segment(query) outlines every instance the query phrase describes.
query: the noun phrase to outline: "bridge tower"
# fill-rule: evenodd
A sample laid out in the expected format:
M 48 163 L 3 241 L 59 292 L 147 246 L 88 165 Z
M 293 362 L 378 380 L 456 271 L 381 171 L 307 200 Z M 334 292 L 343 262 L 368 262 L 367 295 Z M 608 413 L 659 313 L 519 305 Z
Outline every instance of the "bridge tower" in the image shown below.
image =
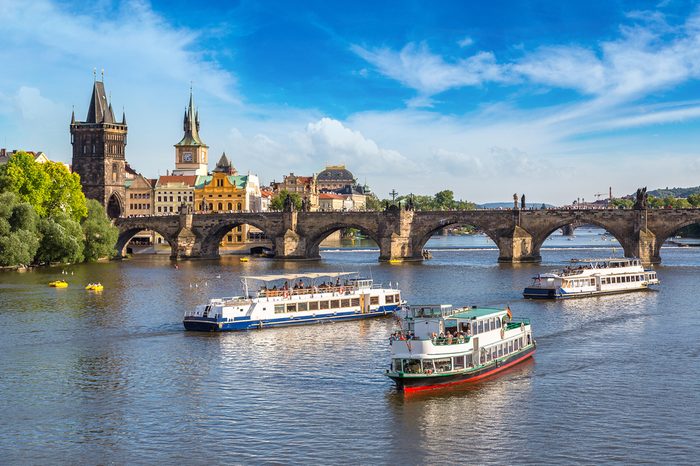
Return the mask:
M 176 169 L 171 173 L 174 175 L 193 175 L 206 176 L 208 173 L 208 146 L 201 139 L 199 135 L 199 130 L 200 124 L 197 110 L 195 108 L 193 98 L 192 89 L 190 89 L 190 97 L 188 106 L 185 112 L 183 123 L 183 128 L 184 134 L 182 139 L 174 146 L 176 150 L 175 159 L 175 163 Z
M 87 116 L 84 122 L 76 121 L 74 111 L 71 117 L 70 130 L 73 149 L 72 160 L 72 171 L 79 174 L 83 192 L 87 198 L 98 200 L 105 207 L 110 218 L 118 218 L 124 213 L 126 196 L 125 189 L 125 147 L 127 143 L 127 126 L 124 112 L 121 122 L 116 121 L 113 110 L 105 91 L 104 82 L 95 80 Z

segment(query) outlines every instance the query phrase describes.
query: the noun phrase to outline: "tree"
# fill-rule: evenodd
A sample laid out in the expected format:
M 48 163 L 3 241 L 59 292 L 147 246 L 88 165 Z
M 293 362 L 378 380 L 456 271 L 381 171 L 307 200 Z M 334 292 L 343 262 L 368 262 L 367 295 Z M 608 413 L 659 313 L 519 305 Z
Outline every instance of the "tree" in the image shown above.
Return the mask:
M 368 194 L 366 197 L 366 202 L 365 206 L 367 210 L 374 211 L 379 211 L 383 210 L 384 206 L 383 201 L 379 200 L 376 195 L 372 194 Z
M 691 206 L 696 207 L 700 206 L 700 193 L 694 193 L 696 194 L 691 194 L 687 196 L 687 200 Z
M 444 190 L 435 194 L 434 198 L 435 206 L 438 210 L 449 210 L 453 209 L 455 204 L 453 191 L 449 190 Z
M 291 193 L 285 190 L 281 190 L 277 195 L 273 197 L 270 204 L 270 209 L 278 211 L 282 211 L 284 208 L 285 201 L 287 197 L 290 197 L 294 206 L 296 210 L 301 210 L 302 202 L 301 196 L 297 193 L 293 192 Z
M 0 193 L 0 266 L 7 266 L 26 265 L 32 263 L 39 245 L 39 236 L 37 230 L 37 221 L 38 217 L 32 206 L 25 202 L 20 202 L 18 196 L 12 192 Z
M 93 261 L 105 257 L 111 257 L 114 253 L 114 246 L 117 241 L 119 233 L 118 229 L 111 222 L 107 216 L 104 207 L 97 201 L 90 198 L 87 202 L 87 216 L 82 223 L 82 227 L 85 242 L 84 249 L 84 257 L 86 261 Z
M 648 196 L 647 203 L 648 207 L 653 208 L 662 208 L 664 204 L 664 200 L 653 196 Z
M 632 199 L 620 198 L 615 198 L 611 200 L 611 205 L 616 208 L 621 209 L 628 209 L 633 207 L 634 203 Z
M 55 162 L 38 163 L 27 153 L 20 151 L 11 156 L 7 163 L 0 167 L 0 191 L 8 191 L 16 193 L 21 201 L 28 202 L 41 217 L 49 217 L 62 212 L 67 214 L 76 221 L 80 221 L 86 214 L 85 197 L 81 189 L 79 176 L 70 172 L 63 164 Z
M 42 218 L 39 222 L 39 232 L 42 237 L 41 242 L 35 260 L 40 263 L 52 263 L 56 262 L 75 263 L 80 262 L 84 259 L 83 252 L 84 246 L 83 237 L 83 233 L 79 223 L 71 218 L 67 213 L 60 212 L 49 218 Z

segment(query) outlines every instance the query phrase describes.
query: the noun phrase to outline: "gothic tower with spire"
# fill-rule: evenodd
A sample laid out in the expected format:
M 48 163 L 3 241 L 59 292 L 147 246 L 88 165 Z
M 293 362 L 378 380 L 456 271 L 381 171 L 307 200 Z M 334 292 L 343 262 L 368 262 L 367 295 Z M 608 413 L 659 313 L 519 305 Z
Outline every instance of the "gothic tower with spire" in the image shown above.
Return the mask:
M 197 175 L 206 176 L 208 171 L 208 156 L 207 154 L 208 146 L 202 142 L 199 136 L 199 129 L 200 125 L 197 111 L 194 106 L 192 90 L 190 88 L 190 94 L 189 105 L 185 112 L 183 123 L 184 137 L 175 145 L 176 153 L 175 169 L 172 175 Z
M 125 186 L 125 148 L 127 141 L 127 128 L 125 114 L 123 114 L 121 123 L 116 121 L 111 103 L 108 101 L 103 82 L 95 80 L 86 120 L 82 122 L 76 120 L 74 111 L 71 118 L 70 130 L 73 149 L 72 162 L 72 170 L 80 175 L 82 190 L 87 198 L 95 199 L 104 205 L 110 218 L 116 218 L 124 214 L 126 197 Z

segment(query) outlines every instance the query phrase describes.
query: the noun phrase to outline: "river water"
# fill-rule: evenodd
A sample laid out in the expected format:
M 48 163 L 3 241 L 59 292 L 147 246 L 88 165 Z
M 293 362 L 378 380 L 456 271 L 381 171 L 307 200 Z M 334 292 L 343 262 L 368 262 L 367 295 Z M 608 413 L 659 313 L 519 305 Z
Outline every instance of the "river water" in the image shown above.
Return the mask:
M 700 248 L 671 247 L 662 249 L 663 264 L 657 268 L 662 284 L 660 291 L 557 302 L 525 301 L 520 294 L 534 273 L 563 265 L 570 258 L 620 256 L 619 244 L 602 241 L 598 230 L 578 231 L 574 240 L 555 235 L 544 244 L 542 265 L 497 265 L 497 250 L 485 236 L 432 238 L 428 245 L 435 257 L 421 264 L 377 264 L 378 250 L 361 245 L 324 251 L 321 262 L 282 263 L 263 259 L 242 263 L 232 256 L 216 261 L 183 261 L 177 269 L 164 257 L 142 256 L 127 261 L 0 273 L 0 463 L 131 464 L 307 463 L 398 464 L 452 463 L 485 464 L 640 463 L 691 464 L 700 454 L 700 333 L 698 329 Z M 502 376 L 473 385 L 408 396 L 397 393 L 383 373 L 389 358 L 388 337 L 395 325 L 393 318 L 225 334 L 185 332 L 180 321 L 184 311 L 209 297 L 240 292 L 239 274 L 309 271 L 361 271 L 379 282 L 398 282 L 406 299 L 413 303 L 509 304 L 516 317 L 530 317 L 539 346 L 534 359 L 507 371 Z M 64 276 L 62 270 L 68 271 L 69 289 L 51 289 L 45 284 Z M 98 280 L 106 286 L 99 296 L 82 290 L 85 283 Z

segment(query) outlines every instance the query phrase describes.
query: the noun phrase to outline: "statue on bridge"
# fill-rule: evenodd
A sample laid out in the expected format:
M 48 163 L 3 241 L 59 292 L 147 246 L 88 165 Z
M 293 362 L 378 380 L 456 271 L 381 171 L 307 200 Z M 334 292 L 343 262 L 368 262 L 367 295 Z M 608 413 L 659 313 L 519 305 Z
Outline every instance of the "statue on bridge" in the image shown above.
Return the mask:
M 647 208 L 648 201 L 647 186 L 642 188 L 638 188 L 636 194 L 636 198 L 635 203 L 633 207 L 636 210 L 643 210 Z
M 517 193 L 515 193 L 513 194 L 514 206 L 514 210 L 518 210 L 518 197 Z
M 521 198 L 521 209 L 525 210 L 526 208 L 526 200 L 524 193 Z
M 284 200 L 283 205 L 283 211 L 286 212 L 293 212 L 295 209 L 294 203 L 290 195 L 287 195 Z

